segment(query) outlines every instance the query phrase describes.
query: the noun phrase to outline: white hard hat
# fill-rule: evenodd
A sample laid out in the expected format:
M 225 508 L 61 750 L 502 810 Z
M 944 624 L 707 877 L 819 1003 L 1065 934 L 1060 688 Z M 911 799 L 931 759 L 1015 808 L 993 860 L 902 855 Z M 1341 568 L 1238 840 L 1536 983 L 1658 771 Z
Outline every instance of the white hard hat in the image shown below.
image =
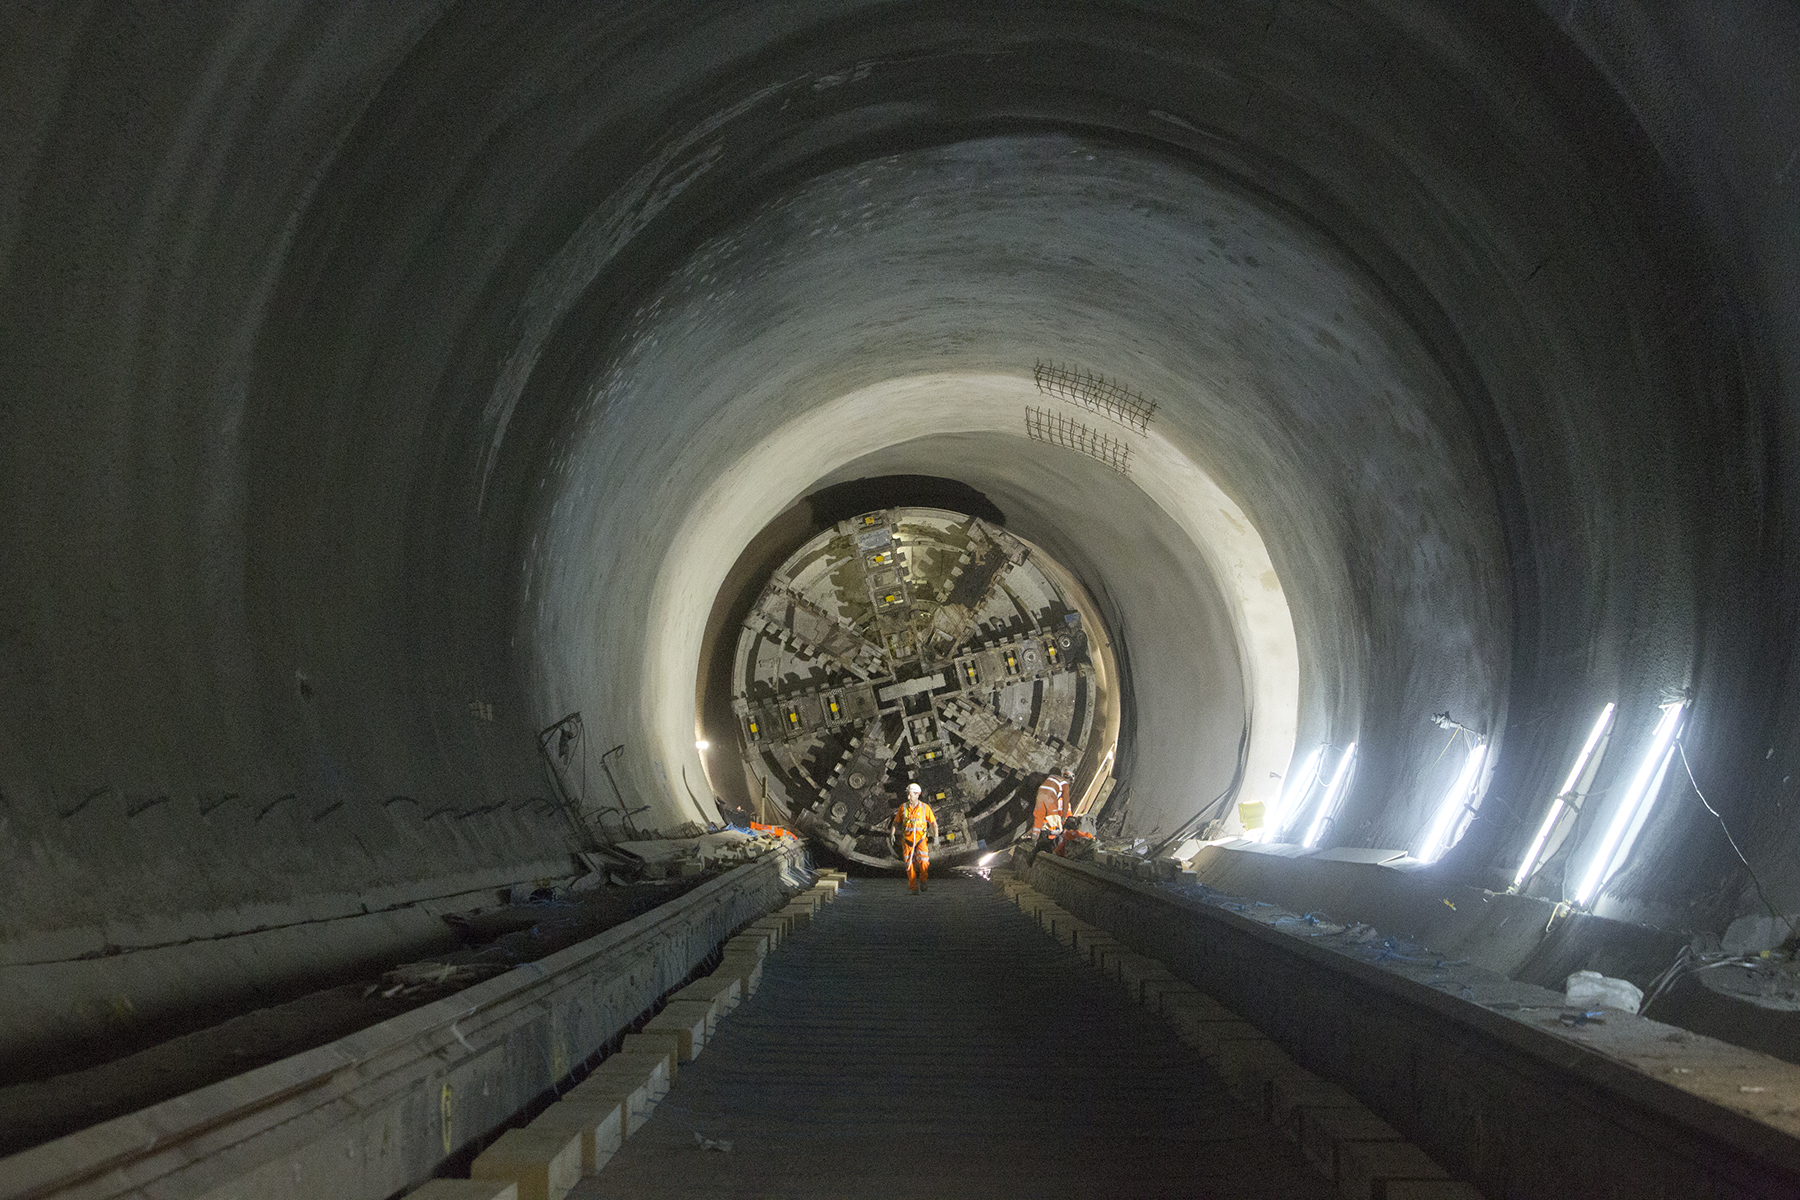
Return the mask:
M 908 794 L 915 794 L 922 793 L 922 789 L 921 785 L 915 782 L 908 785 L 907 790 Z

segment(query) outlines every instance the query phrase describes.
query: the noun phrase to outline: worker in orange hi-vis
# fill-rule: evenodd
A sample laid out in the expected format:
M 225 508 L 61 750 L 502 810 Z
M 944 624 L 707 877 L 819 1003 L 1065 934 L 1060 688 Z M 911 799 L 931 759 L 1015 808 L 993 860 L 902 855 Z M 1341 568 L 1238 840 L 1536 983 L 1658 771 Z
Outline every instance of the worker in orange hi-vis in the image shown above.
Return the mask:
M 1037 792 L 1033 815 L 1033 826 L 1035 831 L 1054 837 L 1061 832 L 1065 822 L 1072 814 L 1071 802 L 1072 778 L 1066 771 L 1058 770 L 1045 778 Z
M 906 866 L 909 890 L 916 893 L 926 889 L 929 864 L 929 847 L 927 831 L 932 844 L 938 840 L 939 832 L 933 809 L 922 800 L 922 787 L 913 782 L 907 786 L 907 798 L 896 811 L 893 821 L 894 829 L 901 842 L 901 857 Z
M 1032 848 L 1032 857 L 1039 850 L 1052 846 L 1073 814 L 1071 805 L 1072 779 L 1067 771 L 1057 770 L 1045 778 L 1038 788 L 1033 811 L 1034 842 Z

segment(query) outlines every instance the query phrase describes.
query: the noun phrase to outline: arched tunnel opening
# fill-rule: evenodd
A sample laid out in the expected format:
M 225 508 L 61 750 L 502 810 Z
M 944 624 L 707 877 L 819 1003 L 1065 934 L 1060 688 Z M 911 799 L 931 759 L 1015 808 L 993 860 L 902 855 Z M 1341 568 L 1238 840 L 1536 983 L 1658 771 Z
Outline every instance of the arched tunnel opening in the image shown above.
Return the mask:
M 1075 577 L 1041 550 L 994 523 L 941 507 L 897 506 L 864 512 L 819 531 L 783 561 L 747 604 L 731 604 L 741 619 L 727 665 L 703 671 L 703 682 L 723 675 L 726 689 L 701 703 L 716 719 L 701 723 L 696 745 L 704 756 L 718 736 L 738 752 L 743 770 L 710 764 L 707 781 L 736 793 L 747 826 L 779 821 L 845 862 L 896 869 L 902 865 L 892 828 L 899 799 L 917 785 L 946 842 L 939 864 L 987 862 L 1042 824 L 1035 793 L 1049 777 L 1068 778 L 1070 817 L 1087 816 L 1110 800 L 1121 724 L 1122 680 L 1103 617 Z M 713 638 L 715 658 L 728 654 L 722 638 Z M 873 481 L 858 481 L 853 491 L 867 494 Z
M 98 1128 L 76 1076 L 334 989 L 433 1003 L 550 942 L 484 955 L 538 904 L 581 908 L 585 938 L 711 894 L 751 821 L 799 833 L 812 866 L 896 867 L 884 831 L 906 782 L 927 784 L 946 835 L 939 866 L 1007 870 L 1042 778 L 1069 769 L 1091 845 L 1079 879 L 1127 878 L 1198 905 L 1258 905 L 1555 992 L 1583 969 L 1636 986 L 1647 1018 L 1800 1063 L 1794 646 L 1800 22 L 1786 5 L 1211 3 L 516 6 L 29 7 L 1 17 L 0 248 L 0 862 L 0 1112 L 58 1112 L 7 1152 Z M 448 1081 L 437 1170 L 512 1114 L 452 1139 Z M 434 993 L 388 977 L 413 961 L 449 964 Z M 134 1082 L 107 1119 L 175 1098 Z

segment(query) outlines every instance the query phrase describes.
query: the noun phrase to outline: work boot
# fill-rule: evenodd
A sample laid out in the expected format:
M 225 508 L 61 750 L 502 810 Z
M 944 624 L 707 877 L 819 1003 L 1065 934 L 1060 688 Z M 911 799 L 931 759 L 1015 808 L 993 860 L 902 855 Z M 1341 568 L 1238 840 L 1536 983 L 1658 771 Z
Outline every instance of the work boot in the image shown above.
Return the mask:
M 919 881 L 918 891 L 923 892 L 927 889 L 928 880 L 922 876 Z
M 909 881 L 909 892 L 913 894 L 917 894 L 919 890 L 919 886 L 915 882 Z

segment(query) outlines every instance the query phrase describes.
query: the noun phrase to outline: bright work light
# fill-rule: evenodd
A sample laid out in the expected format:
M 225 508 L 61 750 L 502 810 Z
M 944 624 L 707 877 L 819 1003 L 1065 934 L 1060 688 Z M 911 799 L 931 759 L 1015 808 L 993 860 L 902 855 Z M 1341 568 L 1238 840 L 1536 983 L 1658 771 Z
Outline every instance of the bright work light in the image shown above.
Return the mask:
M 1350 743 L 1341 757 L 1314 819 L 1303 842 L 1304 847 L 1310 848 L 1317 842 L 1326 821 L 1333 813 L 1339 792 L 1345 780 L 1357 747 L 1357 743 Z
M 1567 805 L 1567 800 L 1574 792 L 1601 738 L 1610 724 L 1616 705 L 1609 702 L 1603 709 L 1561 789 L 1554 798 L 1545 819 L 1525 856 L 1522 860 L 1513 880 L 1513 887 L 1518 888 L 1531 873 L 1545 844 Z
M 1457 819 L 1465 814 L 1470 794 L 1477 783 L 1488 749 L 1486 741 L 1478 741 L 1473 745 L 1455 782 L 1445 794 L 1420 843 L 1417 857 L 1427 863 L 1434 862 L 1455 842 L 1456 836 L 1466 823 Z
M 1276 810 L 1268 815 L 1264 825 L 1269 837 L 1279 836 L 1286 824 L 1298 814 L 1307 794 L 1316 780 L 1324 745 L 1313 749 L 1298 772 L 1291 776 L 1285 792 L 1278 797 Z
M 1686 704 L 1678 702 L 1664 707 L 1648 749 L 1615 811 L 1604 838 L 1589 861 L 1587 872 L 1573 898 L 1577 904 L 1588 904 L 1601 886 L 1622 864 L 1647 816 L 1673 751 L 1673 744 Z

